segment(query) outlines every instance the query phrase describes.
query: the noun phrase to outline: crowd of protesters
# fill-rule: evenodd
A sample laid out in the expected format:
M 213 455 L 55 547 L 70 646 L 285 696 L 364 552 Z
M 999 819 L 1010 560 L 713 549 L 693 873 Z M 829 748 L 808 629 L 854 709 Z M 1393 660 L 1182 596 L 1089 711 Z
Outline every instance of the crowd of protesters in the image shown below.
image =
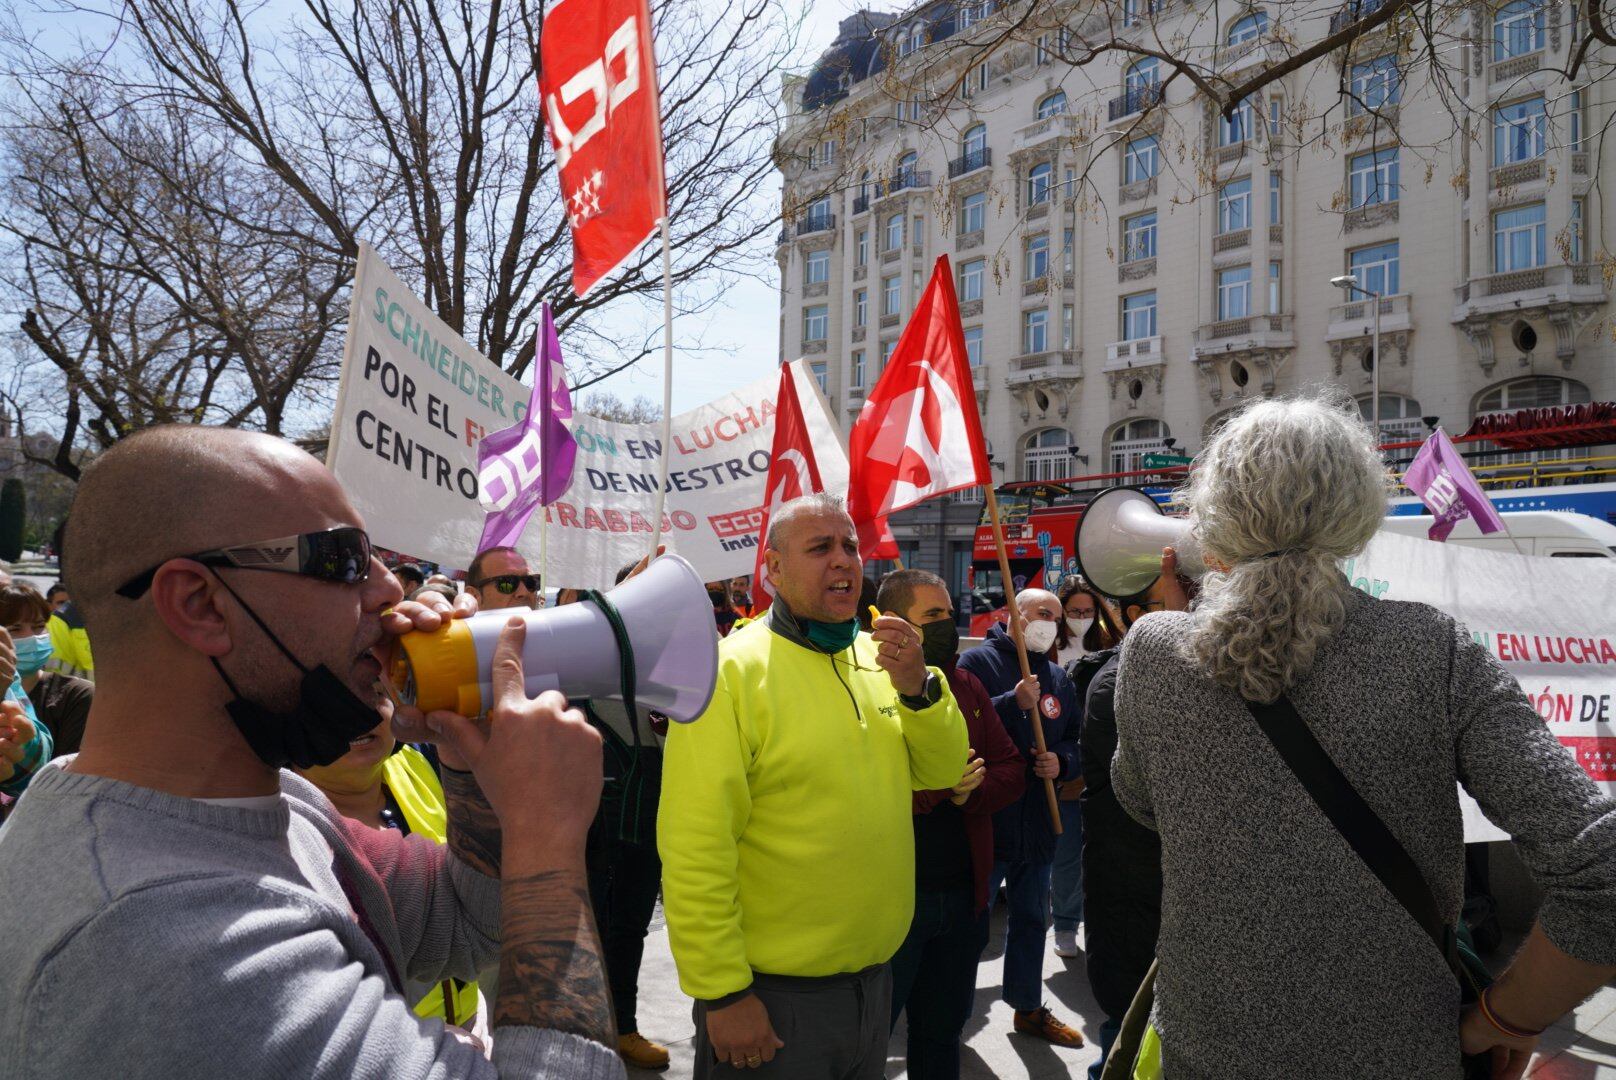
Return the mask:
M 697 1078 L 747 1073 L 855 1080 L 885 1076 L 889 1035 L 905 1019 L 907 1072 L 920 1080 L 957 1078 L 994 906 L 1006 906 L 1003 997 L 1016 1035 L 1075 1049 L 1086 1037 L 1044 1002 L 1046 954 L 1079 959 L 1105 1018 L 1089 1033 L 1122 1076 L 1520 1076 L 1540 1034 L 1616 971 L 1616 809 L 1559 747 L 1506 671 L 1454 621 L 1426 606 L 1369 600 L 1334 568 L 1368 541 L 1385 509 L 1383 470 L 1362 426 L 1332 402 L 1260 402 L 1228 423 L 1201 454 L 1186 496 L 1211 573 L 1197 585 L 1181 577 L 1171 548 L 1145 593 L 1107 597 L 1079 577 L 1009 595 L 1003 622 L 964 651 L 946 582 L 923 569 L 865 578 L 853 524 L 836 498 L 809 495 L 775 512 L 764 537 L 772 603 L 756 605 L 749 578 L 708 583 L 721 660 L 711 706 L 689 725 L 607 701 L 522 693 L 519 619 L 503 631 L 487 716 L 423 715 L 381 685 L 391 639 L 482 610 L 528 610 L 586 599 L 582 588 L 548 588 L 516 548 L 478 551 L 463 574 L 378 558 L 339 485 L 312 457 L 266 435 L 171 426 L 127 438 L 86 469 L 62 540 L 64 588 L 0 580 L 0 908 L 28 915 L 28 932 L 0 938 L 0 1034 L 16 1077 L 409 1076 L 607 1077 L 670 1065 L 669 1049 L 638 1029 L 643 946 L 660 896 L 681 988 L 692 1000 Z M 1518 955 L 1476 997 L 1287 765 L 1252 717 L 1291 708 L 1430 889 L 1432 916 L 1463 936 L 1464 856 L 1458 785 L 1513 837 L 1546 899 Z M 313 538 L 345 557 L 256 567 L 236 553 Z

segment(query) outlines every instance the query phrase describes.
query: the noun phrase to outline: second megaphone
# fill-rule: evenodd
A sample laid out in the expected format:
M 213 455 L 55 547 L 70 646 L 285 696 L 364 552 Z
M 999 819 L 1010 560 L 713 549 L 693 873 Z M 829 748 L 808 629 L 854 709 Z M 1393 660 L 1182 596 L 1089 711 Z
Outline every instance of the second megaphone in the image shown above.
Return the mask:
M 624 677 L 631 671 L 636 707 L 661 712 L 680 722 L 692 721 L 704 711 L 714 690 L 717 662 L 717 634 L 704 583 L 688 561 L 669 554 L 654 560 L 645 571 L 605 594 L 611 611 L 591 601 L 531 611 L 502 610 L 451 621 L 437 631 L 406 633 L 392 675 L 403 697 L 427 711 L 446 709 L 468 716 L 480 715 L 492 705 L 491 665 L 499 634 L 514 613 L 527 622 L 522 664 L 528 696 L 555 689 L 573 698 L 624 700 Z

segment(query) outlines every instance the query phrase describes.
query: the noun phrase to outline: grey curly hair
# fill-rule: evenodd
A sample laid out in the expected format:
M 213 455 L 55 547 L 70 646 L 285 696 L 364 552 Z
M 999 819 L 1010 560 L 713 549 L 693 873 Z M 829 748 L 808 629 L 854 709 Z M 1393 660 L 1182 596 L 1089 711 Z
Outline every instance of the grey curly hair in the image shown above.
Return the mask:
M 1202 584 L 1185 653 L 1208 677 L 1256 702 L 1270 703 L 1310 671 L 1319 648 L 1343 625 L 1349 586 L 1336 561 L 1359 553 L 1382 523 L 1389 494 L 1389 477 L 1354 403 L 1325 396 L 1255 403 L 1228 421 L 1199 456 L 1185 496 L 1203 552 L 1231 569 L 1209 574 Z

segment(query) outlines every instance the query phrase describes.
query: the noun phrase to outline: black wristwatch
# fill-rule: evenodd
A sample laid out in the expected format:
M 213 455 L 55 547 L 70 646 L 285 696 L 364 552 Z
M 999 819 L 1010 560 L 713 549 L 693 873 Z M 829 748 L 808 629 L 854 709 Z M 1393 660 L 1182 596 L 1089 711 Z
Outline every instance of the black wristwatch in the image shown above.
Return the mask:
M 900 694 L 900 702 L 907 708 L 913 711 L 921 711 L 938 703 L 941 699 L 943 691 L 941 679 L 934 671 L 928 670 L 926 681 L 921 694 L 917 695 Z

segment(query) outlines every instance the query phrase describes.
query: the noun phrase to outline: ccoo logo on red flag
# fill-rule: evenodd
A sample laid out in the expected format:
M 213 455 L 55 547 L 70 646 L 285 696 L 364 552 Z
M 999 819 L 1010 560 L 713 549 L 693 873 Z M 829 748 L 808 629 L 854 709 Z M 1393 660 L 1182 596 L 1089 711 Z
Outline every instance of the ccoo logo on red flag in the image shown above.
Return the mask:
M 824 490 L 822 480 L 797 393 L 792 366 L 784 363 L 777 397 L 774 434 L 769 469 L 765 485 L 766 495 L 758 530 L 757 556 L 754 569 L 752 595 L 754 613 L 769 606 L 775 594 L 774 587 L 768 576 L 765 542 L 769 520 L 780 507 L 797 498 Z
M 541 33 L 540 97 L 556 155 L 563 199 L 574 243 L 573 285 L 580 297 L 629 258 L 667 212 L 659 100 L 649 14 L 645 0 L 560 0 L 545 15 Z

